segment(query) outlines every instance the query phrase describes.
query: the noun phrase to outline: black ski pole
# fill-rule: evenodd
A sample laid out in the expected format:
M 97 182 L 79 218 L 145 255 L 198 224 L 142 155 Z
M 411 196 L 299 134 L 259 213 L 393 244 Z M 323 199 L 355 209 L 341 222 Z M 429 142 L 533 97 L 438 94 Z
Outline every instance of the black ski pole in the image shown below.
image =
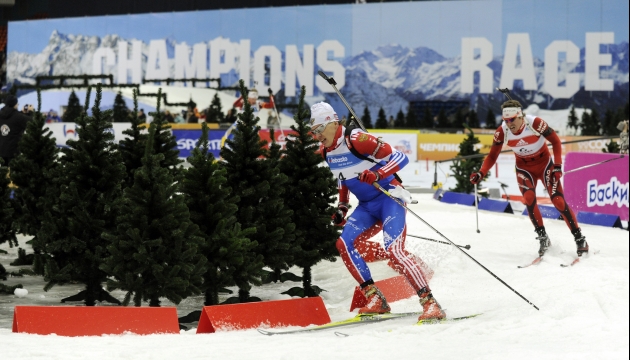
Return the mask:
M 480 263 L 466 252 L 457 246 L 449 239 L 432 226 L 421 217 L 416 214 L 411 210 L 402 202 L 397 198 L 390 194 L 387 190 L 382 187 L 376 182 L 374 182 L 373 185 L 374 186 L 401 206 L 405 208 L 413 215 L 433 230 L 452 245 L 458 249 L 495 278 L 537 310 L 539 310 L 539 308 L 511 287 L 501 279 Z
M 411 237 L 425 240 L 435 242 L 442 244 L 451 245 L 451 243 L 430 238 L 423 237 L 409 234 L 406 235 L 409 237 Z M 472 247 L 469 245 L 465 245 L 465 246 L 454 244 L 455 245 L 458 247 L 463 248 L 467 250 L 468 250 Z
M 359 126 L 363 131 L 367 132 L 367 131 L 364 125 L 360 119 L 356 114 L 352 108 L 345 99 L 336 86 L 336 82 L 333 77 L 328 77 L 323 71 L 319 70 L 318 74 L 331 85 L 347 108 L 350 111 L 354 118 L 354 120 Z

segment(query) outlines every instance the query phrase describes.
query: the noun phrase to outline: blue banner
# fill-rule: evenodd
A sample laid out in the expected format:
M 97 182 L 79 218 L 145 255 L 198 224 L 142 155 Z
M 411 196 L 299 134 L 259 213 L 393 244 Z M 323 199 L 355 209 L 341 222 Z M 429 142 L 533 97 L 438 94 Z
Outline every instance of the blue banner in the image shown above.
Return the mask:
M 202 130 L 193 130 L 173 129 L 172 132 L 176 138 L 180 158 L 186 158 L 190 156 L 192 151 L 195 147 L 202 133 Z M 209 130 L 209 148 L 216 159 L 220 158 L 221 140 L 226 131 L 224 130 Z

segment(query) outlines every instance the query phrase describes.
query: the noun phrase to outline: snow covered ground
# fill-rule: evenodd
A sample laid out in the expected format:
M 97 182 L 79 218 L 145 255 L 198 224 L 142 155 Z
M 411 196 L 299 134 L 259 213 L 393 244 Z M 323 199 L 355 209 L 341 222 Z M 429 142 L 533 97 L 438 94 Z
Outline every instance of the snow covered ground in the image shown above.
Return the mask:
M 436 297 L 451 317 L 482 312 L 483 316 L 455 323 L 414 327 L 414 318 L 393 320 L 382 323 L 343 328 L 348 337 L 336 337 L 332 331 L 267 337 L 253 330 L 229 331 L 198 335 L 195 327 L 176 335 L 124 335 L 93 337 L 66 337 L 11 333 L 12 308 L 16 304 L 57 304 L 60 298 L 77 293 L 78 285 L 55 287 L 46 293 L 42 291 L 43 281 L 38 277 L 10 278 L 4 284 L 24 283 L 30 294 L 21 300 L 11 295 L 0 295 L 0 347 L 4 358 L 13 360 L 26 359 L 250 359 L 520 359 L 627 359 L 629 354 L 629 249 L 628 232 L 624 230 L 583 225 L 583 232 L 589 241 L 592 250 L 600 251 L 570 268 L 559 267 L 575 258 L 575 248 L 571 234 L 562 221 L 545 220 L 553 244 L 543 262 L 535 267 L 517 269 L 535 258 L 538 246 L 532 227 L 527 216 L 479 212 L 480 234 L 476 233 L 474 207 L 444 204 L 432 199 L 431 194 L 413 194 L 420 202 L 409 208 L 455 243 L 472 246 L 468 253 L 539 308 L 535 309 L 454 247 L 414 238 L 407 238 L 408 249 L 422 257 L 436 272 L 430 284 Z M 348 310 L 356 284 L 341 262 L 321 262 L 313 270 L 314 284 L 326 290 L 322 296 L 333 322 L 353 316 Z M 299 283 L 287 282 L 254 288 L 252 294 L 267 300 L 289 298 L 279 294 Z M 414 217 L 408 215 L 408 234 L 440 239 L 439 235 Z M 177 308 L 180 316 L 202 308 L 202 297 L 185 299 Z M 374 280 L 383 279 L 397 275 L 382 262 L 371 264 Z M 391 303 L 394 312 L 416 311 L 420 309 L 416 298 Z M 16 250 L 8 249 L 12 255 L 0 255 L 0 260 L 9 272 L 17 269 L 8 265 Z M 113 295 L 122 299 L 122 292 Z

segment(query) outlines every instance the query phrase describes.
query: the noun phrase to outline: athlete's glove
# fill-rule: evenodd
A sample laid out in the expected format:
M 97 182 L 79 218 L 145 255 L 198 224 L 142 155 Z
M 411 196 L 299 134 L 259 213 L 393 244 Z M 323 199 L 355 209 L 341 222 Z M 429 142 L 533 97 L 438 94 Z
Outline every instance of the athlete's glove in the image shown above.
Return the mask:
M 473 173 L 470 176 L 470 182 L 475 185 L 479 183 L 485 176 L 481 171 Z
M 348 204 L 346 203 L 339 203 L 337 209 L 331 218 L 332 218 L 334 224 L 340 226 L 344 226 L 346 222 L 346 221 L 345 217 L 348 211 Z
M 359 180 L 362 182 L 372 184 L 375 182 L 380 180 L 380 177 L 378 172 L 371 171 L 366 169 L 359 176 Z
M 552 175 L 556 183 L 560 181 L 560 179 L 563 175 L 562 168 L 562 166 L 558 164 L 556 164 L 553 169 L 552 171 Z

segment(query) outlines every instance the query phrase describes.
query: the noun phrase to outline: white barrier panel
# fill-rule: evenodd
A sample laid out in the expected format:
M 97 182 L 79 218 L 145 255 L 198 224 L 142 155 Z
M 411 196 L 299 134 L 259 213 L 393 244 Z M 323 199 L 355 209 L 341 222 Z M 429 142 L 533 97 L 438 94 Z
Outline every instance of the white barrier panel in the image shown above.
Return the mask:
M 77 132 L 77 127 L 76 123 L 49 123 L 44 126 L 52 131 L 52 135 L 56 140 L 56 146 L 67 146 L 67 141 L 71 139 L 75 140 L 79 138 Z M 123 132 L 125 130 L 131 128 L 131 123 L 113 123 L 112 131 L 113 131 L 115 137 L 114 142 L 117 143 L 128 136 L 124 135 Z

